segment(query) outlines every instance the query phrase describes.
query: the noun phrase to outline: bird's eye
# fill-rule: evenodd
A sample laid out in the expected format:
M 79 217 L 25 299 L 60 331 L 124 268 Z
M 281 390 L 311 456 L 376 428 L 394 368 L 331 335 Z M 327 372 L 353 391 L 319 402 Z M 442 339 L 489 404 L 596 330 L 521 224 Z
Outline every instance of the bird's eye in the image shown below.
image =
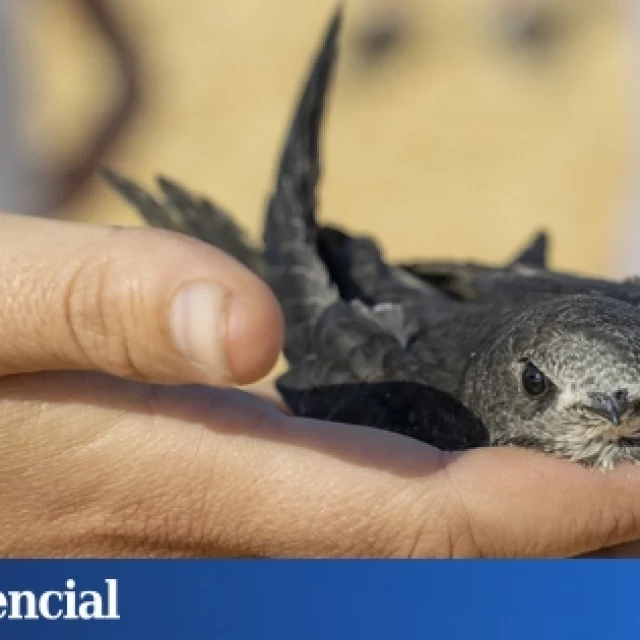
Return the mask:
M 547 390 L 548 384 L 545 375 L 536 367 L 531 363 L 527 361 L 522 374 L 522 383 L 525 391 L 532 396 L 539 396 Z

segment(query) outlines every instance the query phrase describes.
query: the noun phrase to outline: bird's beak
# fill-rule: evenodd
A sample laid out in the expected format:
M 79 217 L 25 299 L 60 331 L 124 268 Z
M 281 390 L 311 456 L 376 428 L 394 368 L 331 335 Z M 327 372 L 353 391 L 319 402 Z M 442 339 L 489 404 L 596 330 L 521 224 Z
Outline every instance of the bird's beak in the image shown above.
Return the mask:
M 628 398 L 625 393 L 619 392 L 614 394 L 598 393 L 589 393 L 589 402 L 583 406 L 588 411 L 597 415 L 607 420 L 616 426 L 620 424 L 621 417 L 628 407 Z

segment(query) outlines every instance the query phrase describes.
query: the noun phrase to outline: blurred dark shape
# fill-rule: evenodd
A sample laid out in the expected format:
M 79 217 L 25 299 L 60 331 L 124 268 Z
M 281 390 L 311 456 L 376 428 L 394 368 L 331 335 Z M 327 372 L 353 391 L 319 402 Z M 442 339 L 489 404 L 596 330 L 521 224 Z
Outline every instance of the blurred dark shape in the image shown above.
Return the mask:
M 367 66 L 374 66 L 398 51 L 408 43 L 410 32 L 410 23 L 407 9 L 395 2 L 376 2 L 367 15 L 363 23 L 355 31 L 353 43 L 356 54 L 361 62 Z
M 510 3 L 501 9 L 500 18 L 500 28 L 502 35 L 512 47 L 532 52 L 537 51 L 549 50 L 559 42 L 565 34 L 567 25 L 565 16 L 561 16 L 557 9 L 549 4 L 519 1 Z
M 88 140 L 86 146 L 71 165 L 58 171 L 53 166 L 44 170 L 53 174 L 47 180 L 54 185 L 50 201 L 50 209 L 56 209 L 62 207 L 84 190 L 88 182 L 93 176 L 100 161 L 115 142 L 140 105 L 141 86 L 138 59 L 134 48 L 119 25 L 108 0 L 75 0 L 80 9 L 85 11 L 94 28 L 104 39 L 115 61 L 121 80 L 121 90 L 107 116 L 93 138 Z

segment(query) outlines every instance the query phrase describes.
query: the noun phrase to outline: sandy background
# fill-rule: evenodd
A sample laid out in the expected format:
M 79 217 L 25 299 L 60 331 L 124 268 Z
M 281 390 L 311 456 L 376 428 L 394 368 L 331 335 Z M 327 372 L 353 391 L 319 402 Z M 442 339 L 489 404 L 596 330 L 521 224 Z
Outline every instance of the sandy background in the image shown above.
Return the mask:
M 354 41 L 371 16 L 372 0 L 349 1 L 339 73 L 328 116 L 324 146 L 326 172 L 322 192 L 322 219 L 378 235 L 392 257 L 445 256 L 500 260 L 511 254 L 536 228 L 552 231 L 554 265 L 597 273 L 609 272 L 627 199 L 630 161 L 630 45 L 621 4 L 612 0 L 560 0 L 544 3 L 558 26 L 551 43 L 534 49 L 515 44 L 501 24 L 507 9 L 523 2 L 500 0 L 399 0 L 410 25 L 405 44 L 376 64 L 364 64 Z M 150 187 L 155 172 L 169 174 L 228 207 L 257 235 L 285 127 L 306 70 L 334 5 L 334 0 L 111 0 L 139 55 L 145 80 L 142 108 L 105 161 Z M 72 0 L 25 0 L 20 26 L 29 72 L 26 112 L 31 149 L 39 159 L 51 161 L 73 154 L 92 130 L 119 84 L 108 50 Z M 130 224 L 139 223 L 134 213 L 96 179 L 87 191 L 60 212 L 66 217 Z

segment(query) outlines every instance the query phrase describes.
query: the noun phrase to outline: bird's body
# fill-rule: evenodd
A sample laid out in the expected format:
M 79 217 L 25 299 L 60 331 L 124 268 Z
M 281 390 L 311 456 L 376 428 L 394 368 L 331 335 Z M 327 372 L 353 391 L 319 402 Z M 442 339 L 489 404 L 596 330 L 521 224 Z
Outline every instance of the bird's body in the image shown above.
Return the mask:
M 443 449 L 462 449 L 489 444 L 526 446 L 607 469 L 622 460 L 640 460 L 640 287 L 633 281 L 618 283 L 553 272 L 545 264 L 546 237 L 542 235 L 504 267 L 457 263 L 426 262 L 403 265 L 388 265 L 373 239 L 352 237 L 340 230 L 317 226 L 315 192 L 320 175 L 319 138 L 325 98 L 335 61 L 340 20 L 339 13 L 332 23 L 301 96 L 279 166 L 277 182 L 267 210 L 263 251 L 251 247 L 229 217 L 205 199 L 196 198 L 167 180 L 160 181 L 167 201 L 160 205 L 132 183 L 108 171 L 107 178 L 152 224 L 185 231 L 227 250 L 266 278 L 283 307 L 286 329 L 285 352 L 290 368 L 278 381 L 278 388 L 295 414 L 395 430 Z

